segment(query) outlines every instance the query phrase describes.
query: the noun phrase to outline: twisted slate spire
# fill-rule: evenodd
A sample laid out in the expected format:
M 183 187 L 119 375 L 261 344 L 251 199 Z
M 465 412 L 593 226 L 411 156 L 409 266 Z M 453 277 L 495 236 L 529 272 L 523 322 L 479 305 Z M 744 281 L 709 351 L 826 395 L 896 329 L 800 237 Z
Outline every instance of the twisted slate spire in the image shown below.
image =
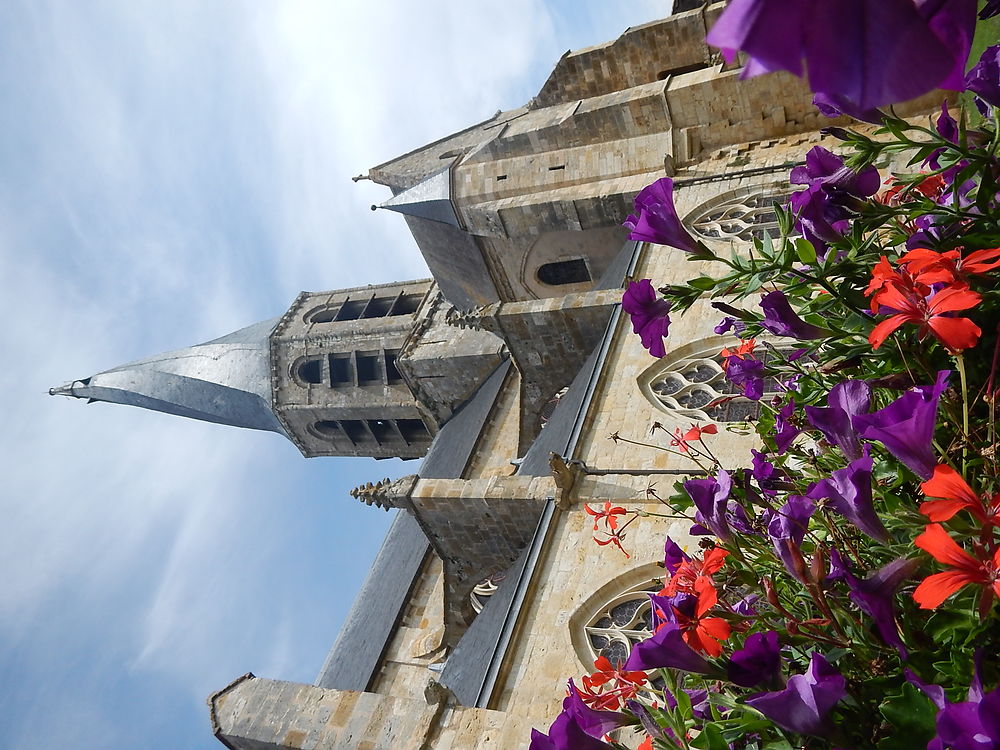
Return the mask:
M 278 321 L 274 319 L 253 325 L 212 341 L 127 364 L 49 390 L 50 395 L 62 395 L 96 401 L 125 404 L 226 425 L 285 433 L 272 411 L 269 353 L 269 336 Z

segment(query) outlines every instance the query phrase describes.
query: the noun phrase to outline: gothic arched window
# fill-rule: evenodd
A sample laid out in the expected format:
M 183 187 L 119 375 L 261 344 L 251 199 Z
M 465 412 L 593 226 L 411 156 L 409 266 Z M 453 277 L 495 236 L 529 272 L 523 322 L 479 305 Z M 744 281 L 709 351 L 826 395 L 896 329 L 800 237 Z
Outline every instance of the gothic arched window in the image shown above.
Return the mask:
M 741 422 L 755 419 L 759 412 L 759 403 L 741 396 L 741 389 L 726 380 L 719 353 L 723 346 L 732 345 L 732 340 L 720 339 L 704 339 L 670 352 L 651 366 L 638 377 L 640 391 L 660 410 L 689 420 L 716 422 Z M 779 392 L 779 385 L 771 378 L 764 381 L 764 398 Z M 773 351 L 759 346 L 754 356 L 765 362 L 774 355 Z
M 546 263 L 540 266 L 537 271 L 538 280 L 544 284 L 556 286 L 589 282 L 592 280 L 585 258 L 577 258 L 577 259 Z
M 777 184 L 758 188 L 746 188 L 729 192 L 714 198 L 688 214 L 684 222 L 700 238 L 712 241 L 722 241 L 739 240 L 745 242 L 768 235 L 775 239 L 780 234 L 773 203 L 785 204 L 788 198 L 788 185 Z
M 651 608 L 649 593 L 656 593 L 662 586 L 661 582 L 646 581 L 610 598 L 602 604 L 584 627 L 588 644 L 595 661 L 598 656 L 605 656 L 611 663 L 619 666 L 625 662 L 633 645 L 651 636 Z

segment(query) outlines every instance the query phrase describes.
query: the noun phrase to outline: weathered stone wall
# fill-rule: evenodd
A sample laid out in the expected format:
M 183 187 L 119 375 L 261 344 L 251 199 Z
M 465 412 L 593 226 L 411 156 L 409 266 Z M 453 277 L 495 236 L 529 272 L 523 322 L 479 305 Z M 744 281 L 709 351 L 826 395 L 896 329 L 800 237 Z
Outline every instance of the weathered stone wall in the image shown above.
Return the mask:
M 567 53 L 560 59 L 535 101 L 542 106 L 591 97 L 664 79 L 677 71 L 708 64 L 716 53 L 704 44 L 704 36 L 722 6 L 718 4 L 708 10 L 707 22 L 702 10 L 676 14 L 667 19 L 630 28 L 614 41 Z
M 518 457 L 518 447 L 521 377 L 513 368 L 508 375 L 495 407 L 482 431 L 466 469 L 463 478 L 486 478 L 500 476 L 508 476 L 514 473 L 515 467 L 510 462 Z
M 256 678 L 249 674 L 209 699 L 213 729 L 217 737 L 234 750 L 305 750 L 338 748 L 356 750 L 398 750 L 402 748 L 418 748 L 434 727 L 441 710 L 438 704 L 374 694 L 333 690 L 282 681 Z
M 335 455 L 419 457 L 425 453 L 437 424 L 422 409 L 393 363 L 417 322 L 417 311 L 433 283 L 422 279 L 415 282 L 377 285 L 318 293 L 301 293 L 280 321 L 271 338 L 272 395 L 274 410 L 295 443 L 306 456 Z M 421 434 L 409 440 L 398 432 L 394 420 L 410 420 L 409 424 L 422 424 Z M 349 435 L 338 426 L 347 420 L 357 431 Z
M 505 348 L 501 339 L 486 331 L 469 329 L 459 330 L 446 323 L 446 315 L 452 308 L 436 290 L 422 311 L 416 326 L 400 352 L 399 366 L 418 401 L 431 413 L 439 424 L 447 420 L 455 408 L 469 398 L 500 362 Z
M 427 683 L 435 674 L 428 667 L 433 664 L 440 663 L 446 655 L 442 648 L 444 613 L 444 573 L 441 561 L 436 555 L 429 555 L 414 587 L 396 632 L 386 649 L 382 663 L 371 687 L 371 692 L 402 698 L 421 699 Z

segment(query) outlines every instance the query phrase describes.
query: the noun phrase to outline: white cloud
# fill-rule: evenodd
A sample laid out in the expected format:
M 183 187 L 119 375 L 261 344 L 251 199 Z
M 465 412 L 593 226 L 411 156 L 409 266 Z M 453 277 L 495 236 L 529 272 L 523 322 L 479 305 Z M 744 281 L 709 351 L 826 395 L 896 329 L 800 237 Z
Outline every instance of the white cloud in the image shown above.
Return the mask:
M 0 565 L 8 574 L 0 604 L 0 667 L 12 679 L 2 688 L 9 710 L 0 745 L 61 746 L 80 728 L 74 747 L 109 747 L 134 734 L 119 706 L 128 701 L 139 724 L 170 729 L 160 746 L 213 747 L 201 705 L 205 695 L 248 669 L 286 679 L 311 680 L 375 549 L 358 541 L 365 530 L 385 528 L 386 517 L 347 498 L 348 487 L 386 474 L 387 466 L 355 461 L 304 462 L 282 439 L 103 404 L 88 405 L 45 396 L 47 388 L 142 356 L 206 340 L 281 312 L 300 288 L 329 288 L 426 274 L 400 217 L 366 208 L 388 197 L 382 188 L 348 179 L 387 159 L 529 98 L 567 45 L 568 19 L 583 45 L 617 33 L 631 21 L 594 31 L 597 15 L 626 4 L 575 4 L 568 10 L 531 0 L 477 6 L 452 2 L 334 3 L 69 2 L 10 1 L 0 15 L 0 94 L 6 103 L 0 154 L 0 344 L 5 412 L 0 437 Z M 414 467 L 395 465 L 388 473 L 408 473 Z M 48 734 L 32 734 L 30 726 L 43 723 Z

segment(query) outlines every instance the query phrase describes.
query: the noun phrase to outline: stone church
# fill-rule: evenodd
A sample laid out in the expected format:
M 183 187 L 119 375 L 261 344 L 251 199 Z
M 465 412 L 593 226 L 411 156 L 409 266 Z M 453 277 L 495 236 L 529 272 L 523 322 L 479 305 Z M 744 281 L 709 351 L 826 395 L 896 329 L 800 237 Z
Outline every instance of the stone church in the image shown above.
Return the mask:
M 231 750 L 525 747 L 533 726 L 545 730 L 560 709 L 566 679 L 589 673 L 598 654 L 617 662 L 649 631 L 647 590 L 657 587 L 664 534 L 673 528 L 663 519 L 641 518 L 628 528 L 623 552 L 594 542 L 593 518 L 583 509 L 609 500 L 632 509 L 661 512 L 674 483 L 695 468 L 686 458 L 660 449 L 675 429 L 708 422 L 736 427 L 752 415 L 752 404 L 728 392 L 716 353 L 734 340 L 713 333 L 719 314 L 700 306 L 672 324 L 665 357 L 655 360 L 641 347 L 619 305 L 628 279 L 650 278 L 658 285 L 711 272 L 677 250 L 629 241 L 622 225 L 640 188 L 663 176 L 673 177 L 678 215 L 697 238 L 725 253 L 777 228 L 772 203 L 788 195 L 788 173 L 814 144 L 837 145 L 818 131 L 831 122 L 816 112 L 804 83 L 784 73 L 745 80 L 702 40 L 724 3 L 679 2 L 671 17 L 627 30 L 614 41 L 565 54 L 532 101 L 376 167 L 366 176 L 392 191 L 381 207 L 407 223 L 434 278 L 300 295 L 283 316 L 185 350 L 143 360 L 53 389 L 52 393 L 138 406 L 287 436 L 305 456 L 423 457 L 418 474 L 397 481 L 364 482 L 352 492 L 356 501 L 399 511 L 338 639 L 311 686 L 247 673 L 208 698 L 212 731 Z M 741 461 L 750 446 L 738 429 L 720 429 L 711 446 L 723 460 Z M 930 110 L 938 100 L 930 97 L 897 110 L 903 114 Z M 684 523 L 671 532 L 684 539 Z

